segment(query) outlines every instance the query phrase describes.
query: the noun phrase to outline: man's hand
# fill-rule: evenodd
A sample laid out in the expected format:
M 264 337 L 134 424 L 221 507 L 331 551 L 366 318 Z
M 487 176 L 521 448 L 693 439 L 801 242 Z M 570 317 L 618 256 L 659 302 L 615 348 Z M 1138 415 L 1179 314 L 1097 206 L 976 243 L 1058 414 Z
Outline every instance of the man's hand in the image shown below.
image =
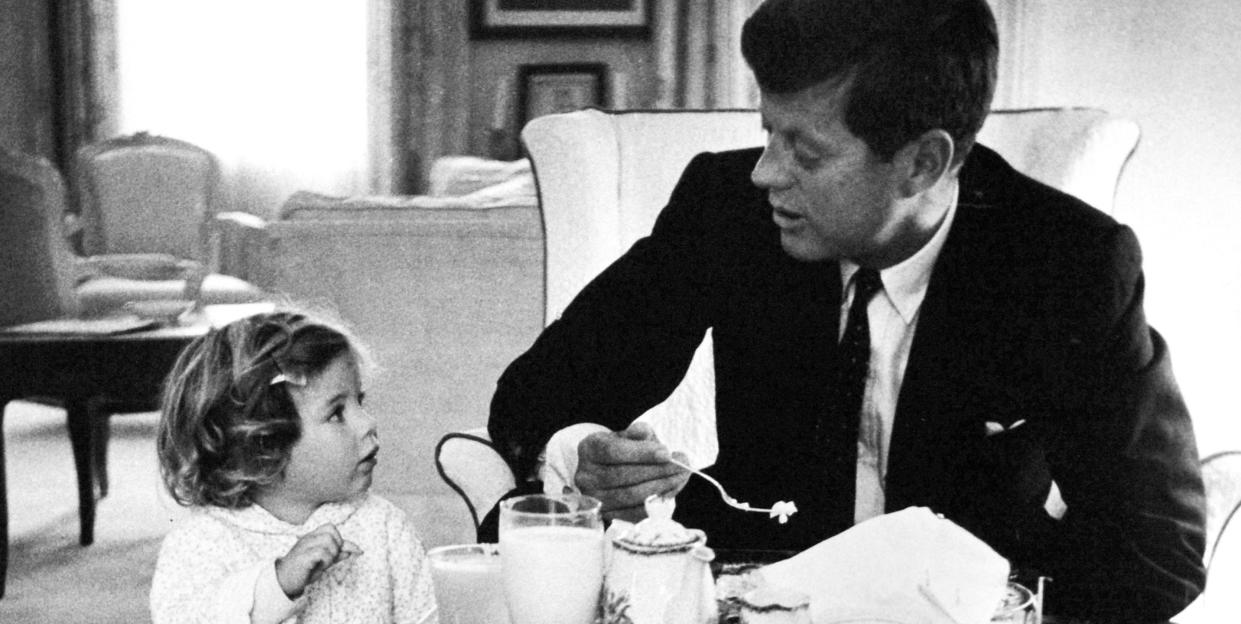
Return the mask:
M 362 553 L 361 549 L 355 544 L 342 538 L 334 525 L 329 523 L 321 526 L 300 538 L 285 556 L 277 559 L 275 564 L 277 581 L 286 595 L 293 599 L 299 597 L 308 585 L 316 580 L 328 567 Z
M 636 521 L 645 517 L 644 500 L 652 494 L 674 495 L 684 487 L 690 473 L 669 461 L 672 455 L 666 446 L 659 442 L 652 429 L 646 423 L 634 423 L 624 431 L 593 433 L 578 444 L 578 465 L 574 480 L 579 490 L 602 501 L 604 519 L 618 518 L 629 521 Z M 685 457 L 678 453 L 676 458 L 684 462 Z

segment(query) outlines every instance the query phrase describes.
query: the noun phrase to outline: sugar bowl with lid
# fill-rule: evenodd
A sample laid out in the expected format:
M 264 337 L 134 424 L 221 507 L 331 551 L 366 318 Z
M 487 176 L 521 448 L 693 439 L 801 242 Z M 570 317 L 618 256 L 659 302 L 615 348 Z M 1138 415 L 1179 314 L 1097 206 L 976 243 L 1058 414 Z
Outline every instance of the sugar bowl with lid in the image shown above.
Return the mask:
M 645 499 L 647 518 L 635 524 L 619 520 L 614 521 L 607 532 L 611 546 L 604 582 L 603 624 L 713 624 L 718 621 L 714 582 L 709 565 L 715 554 L 706 544 L 706 535 L 701 530 L 689 529 L 672 519 L 675 500 L 656 495 Z

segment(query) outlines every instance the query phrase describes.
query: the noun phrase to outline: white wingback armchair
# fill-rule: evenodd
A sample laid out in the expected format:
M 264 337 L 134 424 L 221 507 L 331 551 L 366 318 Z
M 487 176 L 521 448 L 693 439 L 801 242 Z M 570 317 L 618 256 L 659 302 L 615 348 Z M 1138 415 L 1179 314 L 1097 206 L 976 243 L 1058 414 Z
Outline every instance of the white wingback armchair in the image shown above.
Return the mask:
M 586 110 L 536 118 L 521 133 L 534 167 L 544 224 L 546 255 L 545 324 L 554 321 L 576 293 L 639 238 L 648 234 L 686 164 L 696 153 L 763 145 L 764 137 L 758 112 L 750 110 L 710 111 L 641 111 L 613 112 Z M 978 141 L 996 150 L 1019 170 L 1110 213 L 1120 175 L 1140 136 L 1137 124 L 1096 109 L 1060 108 L 995 111 L 989 116 Z M 687 451 L 698 467 L 713 463 L 717 449 L 714 432 L 714 384 L 710 336 L 708 332 L 680 387 L 664 402 L 643 416 L 670 445 Z

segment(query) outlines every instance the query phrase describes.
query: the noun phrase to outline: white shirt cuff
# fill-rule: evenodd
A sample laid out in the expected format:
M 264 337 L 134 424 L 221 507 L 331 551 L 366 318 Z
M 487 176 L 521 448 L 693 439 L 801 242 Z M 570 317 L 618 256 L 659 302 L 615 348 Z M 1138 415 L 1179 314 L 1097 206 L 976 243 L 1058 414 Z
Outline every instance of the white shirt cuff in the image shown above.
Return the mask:
M 574 479 L 578 464 L 578 445 L 586 437 L 593 433 L 610 431 L 607 427 L 593 423 L 578 423 L 559 430 L 548 441 L 537 470 L 537 475 L 544 485 L 544 492 L 550 494 L 559 494 L 567 491 L 578 492 Z

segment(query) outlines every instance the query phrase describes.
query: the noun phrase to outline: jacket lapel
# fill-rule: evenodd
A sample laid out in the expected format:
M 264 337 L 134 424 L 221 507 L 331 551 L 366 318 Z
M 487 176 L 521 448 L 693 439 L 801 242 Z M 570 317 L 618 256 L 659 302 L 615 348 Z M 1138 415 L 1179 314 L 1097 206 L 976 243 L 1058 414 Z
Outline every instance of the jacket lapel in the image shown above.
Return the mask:
M 960 196 L 953 226 L 934 268 L 921 309 L 901 389 L 891 435 L 886 483 L 886 509 L 891 512 L 914 504 L 940 509 L 948 508 L 961 484 L 953 482 L 965 471 L 959 470 L 976 438 L 981 438 L 983 423 L 979 419 L 990 407 L 990 393 L 1002 390 L 1003 384 L 993 377 L 1006 351 L 1015 344 L 1006 307 L 1014 304 L 1008 294 L 1014 286 L 1009 269 L 1014 237 L 1004 235 L 1003 202 L 988 180 L 976 180 L 963 171 Z

